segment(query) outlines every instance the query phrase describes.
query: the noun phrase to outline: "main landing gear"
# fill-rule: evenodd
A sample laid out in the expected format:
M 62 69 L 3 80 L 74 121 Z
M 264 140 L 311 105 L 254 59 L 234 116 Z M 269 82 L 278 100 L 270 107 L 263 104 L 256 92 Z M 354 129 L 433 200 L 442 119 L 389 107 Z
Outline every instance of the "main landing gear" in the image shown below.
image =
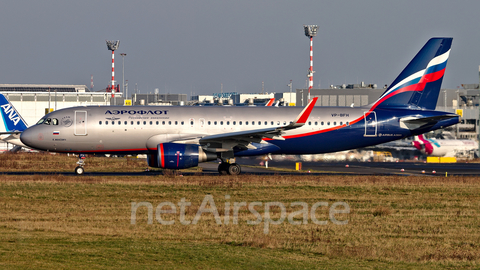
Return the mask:
M 229 163 L 222 160 L 222 164 L 221 162 L 218 167 L 218 172 L 222 175 L 239 175 L 241 172 L 241 166 L 236 163 Z
M 75 174 L 78 175 L 83 175 L 84 173 L 84 168 L 86 155 L 84 154 L 79 154 L 79 159 L 76 164 L 78 165 L 75 169 Z

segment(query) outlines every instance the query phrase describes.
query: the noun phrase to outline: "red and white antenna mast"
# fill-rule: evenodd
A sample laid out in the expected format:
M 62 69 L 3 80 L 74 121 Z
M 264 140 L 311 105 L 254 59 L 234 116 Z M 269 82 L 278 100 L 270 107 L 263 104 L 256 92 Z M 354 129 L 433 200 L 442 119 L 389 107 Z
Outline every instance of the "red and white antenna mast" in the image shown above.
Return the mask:
M 112 93 L 112 98 L 116 97 L 115 96 L 115 92 L 120 90 L 115 85 L 115 81 L 114 76 L 115 78 L 114 67 L 114 51 L 118 49 L 120 41 L 119 40 L 115 41 L 109 41 L 107 40 L 106 42 L 108 50 L 111 50 L 112 52 L 112 70 L 111 87 L 107 87 L 107 93 L 110 89 Z
M 313 37 L 317 35 L 318 26 L 316 25 L 304 25 L 304 27 L 305 35 L 310 38 L 310 67 L 308 71 L 307 76 L 309 78 L 308 91 L 308 101 L 309 103 L 311 99 L 310 96 L 311 89 L 313 88 L 313 73 L 315 73 L 315 71 L 313 71 Z
M 93 79 L 93 75 L 91 75 L 91 80 L 90 91 L 94 92 L 93 91 L 93 86 L 94 88 Z

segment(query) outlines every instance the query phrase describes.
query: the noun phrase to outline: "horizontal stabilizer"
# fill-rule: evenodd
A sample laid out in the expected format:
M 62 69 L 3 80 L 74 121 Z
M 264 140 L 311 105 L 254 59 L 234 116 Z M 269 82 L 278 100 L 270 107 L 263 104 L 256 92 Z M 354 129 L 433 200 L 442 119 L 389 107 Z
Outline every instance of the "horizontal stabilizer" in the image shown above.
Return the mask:
M 453 118 L 458 117 L 458 115 L 450 114 L 452 115 L 444 115 L 429 117 L 424 118 L 420 118 L 408 117 L 400 119 L 400 127 L 411 130 L 415 130 L 423 127 L 429 125 L 434 125 L 438 122 L 444 120 L 452 119 Z

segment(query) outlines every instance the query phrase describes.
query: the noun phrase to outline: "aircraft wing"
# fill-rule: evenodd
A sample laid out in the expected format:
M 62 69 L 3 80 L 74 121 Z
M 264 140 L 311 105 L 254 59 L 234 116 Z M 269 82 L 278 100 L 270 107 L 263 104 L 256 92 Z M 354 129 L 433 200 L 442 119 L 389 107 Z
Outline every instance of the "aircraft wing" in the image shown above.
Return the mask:
M 5 135 L 16 134 L 20 134 L 23 132 L 21 131 L 12 131 L 8 132 L 0 132 L 0 135 Z
M 27 147 L 21 142 L 20 137 L 20 136 L 22 132 L 1 132 L 0 135 L 0 140 L 5 142 L 8 143 L 14 144 L 14 145 L 22 147 Z
M 275 127 L 253 130 L 234 132 L 206 136 L 200 139 L 199 143 L 203 146 L 204 150 L 212 152 L 223 152 L 232 151 L 234 147 L 240 147 L 245 149 L 249 148 L 250 143 L 259 143 L 264 139 L 285 140 L 282 136 L 284 131 L 298 128 L 303 126 L 306 122 L 318 98 L 316 97 L 311 100 L 294 121 L 287 125 Z

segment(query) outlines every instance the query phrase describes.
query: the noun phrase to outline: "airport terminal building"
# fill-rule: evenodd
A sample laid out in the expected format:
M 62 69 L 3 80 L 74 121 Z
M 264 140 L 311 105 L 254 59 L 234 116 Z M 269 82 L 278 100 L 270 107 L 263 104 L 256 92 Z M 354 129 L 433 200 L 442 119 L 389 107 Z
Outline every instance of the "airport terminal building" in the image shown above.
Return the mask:
M 437 102 L 436 110 L 438 110 L 460 114 L 462 117 L 461 123 L 448 128 L 456 135 L 457 139 L 469 139 L 478 140 L 479 128 L 479 97 L 480 95 L 479 84 L 463 84 L 461 89 L 441 89 Z M 331 106 L 348 107 L 352 106 L 356 107 L 365 106 L 374 102 L 384 93 L 386 89 L 373 88 L 377 85 L 354 84 L 356 85 L 348 85 L 332 87 L 328 89 L 311 89 L 310 98 L 319 97 L 316 106 Z M 308 89 L 296 89 L 296 102 L 297 106 L 305 106 L 308 102 Z
M 102 92 L 92 92 L 84 85 L 68 85 L 26 84 L 0 84 L 0 91 L 12 104 L 16 108 L 28 125 L 33 125 L 48 112 L 51 111 L 69 107 L 88 105 L 110 105 L 110 93 Z M 121 95 L 119 92 L 115 95 Z
M 92 105 L 107 105 L 123 104 L 124 99 L 121 93 L 116 93 L 116 99 L 111 99 L 111 93 L 103 92 L 92 92 L 84 85 L 24 84 L 0 84 L 0 91 L 15 107 L 20 113 L 28 125 L 33 125 L 48 112 L 68 107 Z M 463 115 L 461 123 L 448 129 L 459 139 L 478 139 L 479 129 L 479 97 L 480 90 L 478 84 L 465 84 L 459 89 L 442 89 L 439 95 L 437 103 L 437 110 L 453 112 Z M 327 89 L 311 89 L 310 98 L 319 97 L 316 106 L 348 107 L 352 106 L 356 107 L 365 106 L 376 101 L 385 90 L 384 88 L 376 88 L 376 85 L 366 85 L 362 83 L 357 85 L 346 85 L 331 87 Z M 227 93 L 199 96 L 192 97 L 191 104 L 205 103 L 214 104 L 218 101 L 222 104 L 254 104 L 253 100 L 264 101 L 272 98 L 281 101 L 280 106 L 305 106 L 308 102 L 308 89 L 296 89 L 296 92 L 253 94 Z M 188 105 L 185 94 L 149 94 L 132 94 L 133 105 Z M 227 98 L 224 94 L 230 94 Z

